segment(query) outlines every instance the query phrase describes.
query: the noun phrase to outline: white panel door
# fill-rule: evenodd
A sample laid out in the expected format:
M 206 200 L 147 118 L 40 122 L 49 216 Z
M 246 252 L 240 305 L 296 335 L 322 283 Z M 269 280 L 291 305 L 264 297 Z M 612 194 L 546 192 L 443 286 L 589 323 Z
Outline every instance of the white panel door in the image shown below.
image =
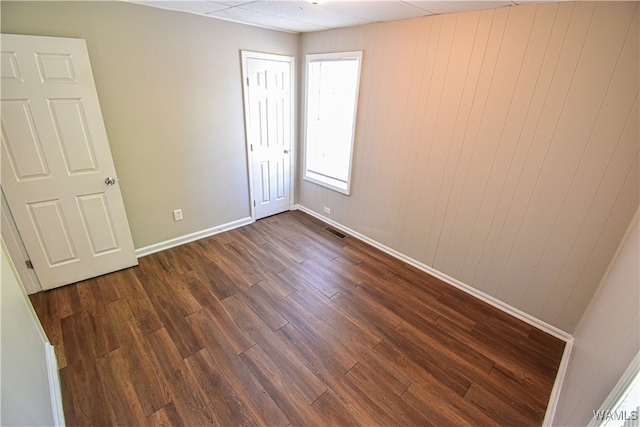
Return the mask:
M 293 58 L 284 56 L 262 54 L 250 52 L 242 52 L 245 93 L 245 117 L 250 159 L 253 213 L 254 220 L 289 210 L 291 205 L 291 186 L 292 110 L 292 80 Z
M 44 289 L 60 286 L 135 265 L 137 261 L 98 100 L 86 46 L 84 40 L 2 34 L 1 75 L 2 82 L 1 121 L 2 162 L 1 181 L 8 203 L 37 275 Z

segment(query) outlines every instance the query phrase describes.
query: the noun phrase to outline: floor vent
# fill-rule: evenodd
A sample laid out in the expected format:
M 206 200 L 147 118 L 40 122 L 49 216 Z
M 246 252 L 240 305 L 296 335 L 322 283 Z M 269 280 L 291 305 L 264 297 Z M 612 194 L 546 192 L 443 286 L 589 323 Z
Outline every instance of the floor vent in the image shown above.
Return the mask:
M 348 237 L 348 236 L 341 232 L 330 226 L 329 226 L 322 228 L 325 230 L 341 239 Z

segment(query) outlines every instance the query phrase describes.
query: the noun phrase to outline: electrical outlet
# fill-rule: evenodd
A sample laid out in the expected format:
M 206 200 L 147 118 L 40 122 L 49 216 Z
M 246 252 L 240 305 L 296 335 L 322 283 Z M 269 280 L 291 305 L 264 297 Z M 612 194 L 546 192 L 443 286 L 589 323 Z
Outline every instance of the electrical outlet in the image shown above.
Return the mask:
M 179 221 L 183 220 L 183 214 L 181 209 L 176 209 L 178 210 L 174 210 L 173 213 L 174 221 Z
M 331 212 L 331 208 L 325 206 L 324 208 L 324 212 L 325 214 L 329 214 L 330 216 Z

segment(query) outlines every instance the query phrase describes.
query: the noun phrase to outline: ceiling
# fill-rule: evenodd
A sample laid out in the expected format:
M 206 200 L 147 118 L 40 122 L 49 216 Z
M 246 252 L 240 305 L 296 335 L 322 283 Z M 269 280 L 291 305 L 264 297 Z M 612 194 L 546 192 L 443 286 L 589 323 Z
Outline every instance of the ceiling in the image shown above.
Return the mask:
M 433 1 L 417 0 L 376 0 L 358 1 L 336 0 L 319 0 L 317 4 L 312 4 L 310 0 L 220 0 L 214 1 L 196 0 L 165 1 L 155 0 L 126 0 L 131 2 L 165 9 L 183 11 L 246 24 L 295 33 L 309 32 L 361 25 L 377 22 L 405 19 L 437 14 L 511 6 L 518 4 L 536 2 L 540 0 L 472 0 L 468 1 L 456 0 L 437 0 Z

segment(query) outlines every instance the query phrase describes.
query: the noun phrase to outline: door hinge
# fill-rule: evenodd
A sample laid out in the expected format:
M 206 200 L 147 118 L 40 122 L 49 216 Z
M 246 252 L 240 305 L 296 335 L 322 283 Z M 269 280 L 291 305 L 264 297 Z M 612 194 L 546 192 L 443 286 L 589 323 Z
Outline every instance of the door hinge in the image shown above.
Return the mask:
M 246 86 L 249 87 L 250 85 L 250 80 L 248 76 L 246 79 Z
M 256 207 L 256 202 L 254 199 L 253 204 L 253 206 Z
M 253 144 L 250 144 L 250 151 L 253 152 Z
M 25 263 L 27 268 L 30 269 L 34 269 L 34 268 L 33 264 L 31 260 L 26 260 Z

